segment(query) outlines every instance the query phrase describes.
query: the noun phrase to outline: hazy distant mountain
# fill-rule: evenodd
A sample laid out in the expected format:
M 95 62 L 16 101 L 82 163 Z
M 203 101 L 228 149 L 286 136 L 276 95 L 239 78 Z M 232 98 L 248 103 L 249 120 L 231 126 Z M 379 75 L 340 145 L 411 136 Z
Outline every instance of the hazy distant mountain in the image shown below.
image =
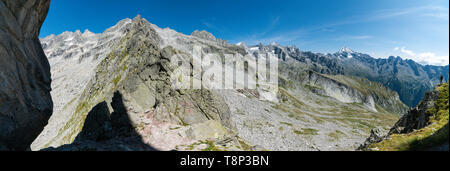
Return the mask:
M 331 74 L 339 74 L 366 78 L 372 81 L 378 82 L 395 91 L 399 94 L 402 101 L 409 106 L 415 106 L 423 98 L 424 94 L 438 84 L 441 74 L 447 81 L 449 77 L 449 66 L 424 66 L 411 60 L 404 60 L 399 57 L 390 57 L 386 59 L 380 59 L 374 58 L 369 55 L 352 51 L 348 48 L 344 48 L 338 52 L 333 54 L 324 54 L 308 52 L 304 52 L 294 46 L 288 47 L 284 47 L 277 45 L 267 45 L 269 46 L 257 45 L 249 48 L 257 48 L 263 51 L 274 51 L 282 59 L 292 58 L 306 64 L 308 68 L 320 73 Z
M 50 4 L 50 0 L 29 1 L 19 0 L 0 0 L 0 151 L 10 150 L 15 151 L 23 151 L 27 150 L 34 139 L 38 136 L 45 126 L 52 113 L 53 105 L 50 93 L 51 87 L 50 66 L 43 51 L 39 42 L 38 36 L 40 33 L 40 29 L 47 15 Z

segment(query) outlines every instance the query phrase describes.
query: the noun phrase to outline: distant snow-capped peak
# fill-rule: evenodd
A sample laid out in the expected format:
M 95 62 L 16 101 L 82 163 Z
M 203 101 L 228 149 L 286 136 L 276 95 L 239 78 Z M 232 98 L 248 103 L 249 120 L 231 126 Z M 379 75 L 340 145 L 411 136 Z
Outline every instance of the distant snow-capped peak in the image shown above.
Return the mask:
M 350 54 L 355 52 L 347 47 L 345 47 L 341 49 L 340 52 L 343 53 L 349 53 Z
M 244 46 L 245 48 L 246 44 L 245 42 L 240 42 L 235 45 L 240 46 Z

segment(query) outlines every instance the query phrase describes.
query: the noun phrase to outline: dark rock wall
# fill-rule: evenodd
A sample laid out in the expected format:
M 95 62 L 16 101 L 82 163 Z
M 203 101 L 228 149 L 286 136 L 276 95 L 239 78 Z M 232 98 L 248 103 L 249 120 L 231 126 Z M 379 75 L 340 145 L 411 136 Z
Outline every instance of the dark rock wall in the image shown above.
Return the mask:
M 52 113 L 53 104 L 50 93 L 51 89 L 51 80 L 50 67 L 47 59 L 42 49 L 38 36 L 42 25 L 49 9 L 50 0 L 0 0 L 0 144 L 3 144 L 3 148 L 11 150 L 26 150 L 43 129 L 47 123 Z

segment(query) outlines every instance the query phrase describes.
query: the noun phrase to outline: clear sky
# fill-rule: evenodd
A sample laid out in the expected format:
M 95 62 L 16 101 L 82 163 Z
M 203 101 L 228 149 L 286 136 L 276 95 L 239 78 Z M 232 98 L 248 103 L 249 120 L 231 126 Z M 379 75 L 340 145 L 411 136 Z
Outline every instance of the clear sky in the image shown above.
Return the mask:
M 231 43 L 246 42 L 247 45 L 276 42 L 283 45 L 295 45 L 303 51 L 308 51 L 326 53 L 333 53 L 346 46 L 353 50 L 371 55 L 378 58 L 386 58 L 390 56 L 399 56 L 410 59 L 423 64 L 449 65 L 449 0 L 443 0 L 125 0 L 52 0 L 49 13 L 41 31 L 40 38 L 53 34 L 59 34 L 65 31 L 83 30 L 88 29 L 93 32 L 100 33 L 124 18 L 132 18 L 139 14 L 150 22 L 163 28 L 168 27 L 188 35 L 195 30 L 206 30 L 212 33 L 217 37 L 227 40 Z

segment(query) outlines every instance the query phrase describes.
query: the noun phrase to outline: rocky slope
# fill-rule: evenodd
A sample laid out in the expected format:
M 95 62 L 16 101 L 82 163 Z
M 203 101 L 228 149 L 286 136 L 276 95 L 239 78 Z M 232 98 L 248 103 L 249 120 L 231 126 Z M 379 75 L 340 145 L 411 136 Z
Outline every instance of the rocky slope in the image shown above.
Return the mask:
M 280 89 L 274 84 L 261 82 L 264 77 L 255 73 L 257 69 L 252 67 L 237 67 L 238 73 L 249 72 L 248 78 L 251 83 L 258 82 L 258 86 L 253 88 L 178 90 L 173 87 L 172 81 L 192 77 L 192 81 L 206 79 L 191 72 L 184 72 L 179 65 L 180 60 L 189 69 L 198 73 L 199 68 L 193 67 L 194 61 L 200 59 L 195 47 L 202 47 L 201 51 L 210 54 L 206 58 L 215 63 L 222 63 L 227 68 L 233 68 L 233 62 L 226 62 L 230 58 L 237 59 L 237 64 L 244 65 L 244 61 L 249 61 L 284 58 L 276 51 L 266 50 L 275 57 L 262 55 L 267 52 L 241 45 L 228 44 L 205 31 L 197 31 L 190 35 L 185 35 L 168 28 L 162 29 L 137 16 L 134 20 L 126 19 L 101 34 L 74 32 L 67 32 L 57 36 L 52 35 L 41 40 L 45 51 L 49 57 L 53 75 L 52 94 L 55 101 L 55 113 L 42 134 L 33 142 L 32 149 L 61 150 L 259 150 L 352 150 L 368 136 L 371 129 L 380 126 L 388 130 L 406 108 L 400 101 L 398 95 L 379 84 L 361 78 L 330 75 L 314 71 L 313 65 L 288 57 L 284 61 L 280 61 Z M 209 80 L 217 79 L 213 75 L 207 75 Z M 230 81 L 234 78 L 225 75 L 224 79 Z M 239 87 L 242 83 L 238 81 L 233 85 Z M 245 77 L 238 74 L 237 78 Z
M 370 57 L 370 56 L 358 53 L 353 53 L 353 58 L 342 60 L 345 70 L 346 75 L 352 75 L 366 78 L 373 81 L 382 83 L 387 87 L 399 93 L 401 100 L 407 105 L 412 107 L 417 105 L 424 96 L 427 91 L 431 90 L 439 83 L 439 79 L 442 74 L 447 81 L 449 77 L 449 66 L 423 66 L 411 60 L 404 60 L 399 57 L 390 57 L 387 59 L 375 59 Z
M 68 121 L 78 105 L 76 101 L 85 89 L 95 73 L 96 68 L 110 53 L 114 46 L 120 43 L 119 41 L 130 28 L 131 20 L 127 19 L 119 22 L 115 25 L 101 34 L 94 34 L 87 30 L 82 33 L 79 31 L 63 33 L 57 36 L 51 35 L 41 40 L 42 45 L 46 54 L 48 55 L 48 59 L 51 66 L 52 82 L 52 89 L 51 93 L 54 103 L 54 113 L 57 113 L 50 118 L 49 123 L 45 128 L 42 133 L 33 144 L 32 149 L 41 139 L 43 134 L 48 135 L 56 135 L 60 127 Z
M 42 23 L 43 23 L 49 9 L 50 0 L 36 0 L 32 1 L 20 0 L 1 0 L 0 3 L 0 150 L 24 150 L 29 149 L 32 142 L 39 134 L 47 123 L 52 113 L 53 104 L 50 94 L 51 86 L 50 66 L 39 41 L 38 37 Z
M 190 145 L 201 141 L 216 140 L 235 137 L 226 137 L 232 135 L 233 127 L 229 120 L 230 116 L 229 109 L 220 97 L 207 90 L 177 91 L 171 87 L 170 76 L 174 69 L 170 58 L 177 53 L 181 53 L 169 46 L 161 49 L 159 44 L 161 38 L 146 20 L 138 16 L 130 22 L 127 31 L 115 46 L 111 47 L 111 52 L 96 67 L 90 81 L 82 93 L 78 95 L 73 102 L 76 107 L 69 114 L 69 119 L 61 124 L 54 124 L 58 131 L 54 133 L 45 133 L 32 145 L 46 147 L 74 143 L 61 149 L 83 149 L 100 150 L 104 149 L 125 150 L 149 150 L 145 148 L 136 148 L 134 144 L 122 143 L 121 147 L 117 145 L 118 138 L 104 138 L 100 140 L 94 136 L 87 140 L 97 140 L 101 142 L 85 148 L 87 143 L 78 143 L 83 141 L 82 135 L 102 135 L 102 133 L 93 133 L 91 129 L 85 125 L 86 117 L 105 115 L 93 110 L 99 105 L 103 104 L 108 119 L 93 119 L 110 122 L 113 130 L 115 125 L 119 125 L 119 130 L 125 125 L 129 125 L 128 131 L 118 135 L 142 135 L 140 141 L 144 142 L 153 149 L 160 150 L 171 150 L 183 145 Z M 113 117 L 118 114 L 123 119 Z M 130 137 L 125 136 L 124 142 Z M 82 133 L 85 130 L 91 130 L 86 133 Z
M 386 136 L 385 136 L 380 132 L 376 130 L 372 131 L 372 135 L 367 140 L 358 150 L 373 150 L 377 151 L 380 150 L 384 151 L 397 150 L 431 150 L 435 151 L 440 150 L 449 151 L 448 141 L 449 143 L 449 128 L 448 124 L 449 118 L 449 84 L 445 83 L 438 86 L 435 90 L 428 92 L 418 106 L 407 113 L 396 123 Z
M 320 74 L 310 70 L 305 72 L 306 73 L 302 79 L 300 76 L 302 85 L 314 93 L 320 95 L 332 97 L 344 103 L 352 103 L 361 104 L 373 111 L 378 112 L 378 111 L 402 115 L 407 110 L 407 106 L 402 103 L 397 93 L 389 89 L 378 83 L 372 82 L 362 78 L 339 75 L 332 75 Z M 283 72 L 285 73 L 294 74 L 291 70 Z

